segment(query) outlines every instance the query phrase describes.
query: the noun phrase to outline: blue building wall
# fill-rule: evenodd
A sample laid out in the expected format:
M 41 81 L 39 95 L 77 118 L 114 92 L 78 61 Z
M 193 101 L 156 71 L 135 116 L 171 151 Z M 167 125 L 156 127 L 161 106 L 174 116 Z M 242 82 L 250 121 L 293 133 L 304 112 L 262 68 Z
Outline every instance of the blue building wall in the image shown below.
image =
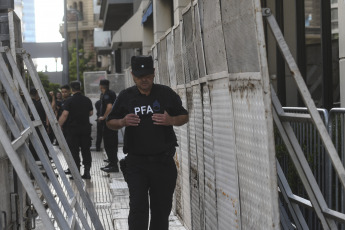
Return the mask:
M 23 38 L 24 42 L 36 42 L 36 35 L 35 16 L 35 0 L 23 0 L 23 28 Z

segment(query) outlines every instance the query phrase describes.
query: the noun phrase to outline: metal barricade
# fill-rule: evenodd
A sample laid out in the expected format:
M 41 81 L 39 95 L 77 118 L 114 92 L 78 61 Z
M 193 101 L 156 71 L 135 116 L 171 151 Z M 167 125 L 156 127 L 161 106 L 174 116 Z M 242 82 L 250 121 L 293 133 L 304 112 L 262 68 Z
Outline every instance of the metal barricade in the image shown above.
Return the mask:
M 323 194 L 325 195 L 327 188 L 326 184 L 329 178 L 328 178 L 325 166 L 326 165 L 325 150 L 319 134 L 314 124 L 310 121 L 302 121 L 298 120 L 290 122 L 298 141 L 302 148 L 306 158 L 318 184 Z M 307 194 L 289 156 L 286 151 L 284 144 L 278 135 L 276 135 L 276 154 L 283 171 L 291 187 L 293 193 L 304 198 L 308 198 Z M 305 208 L 301 208 L 302 213 L 306 218 L 306 220 L 310 229 L 317 229 L 320 227 L 317 218 L 312 210 Z M 285 113 L 293 113 L 308 114 L 307 108 L 303 107 L 283 107 Z M 325 125 L 328 123 L 328 111 L 325 109 L 317 109 Z
M 180 127 L 175 127 L 178 143 L 175 157 L 178 170 L 178 175 L 175 196 L 175 211 L 182 220 L 186 228 L 198 230 L 211 229 L 279 229 L 279 211 L 273 133 L 273 127 L 269 89 L 269 84 L 263 24 L 259 0 L 245 0 L 240 3 L 236 0 L 218 0 L 216 1 L 193 1 L 182 11 L 182 20 L 162 37 L 151 49 L 155 61 L 156 73 L 155 82 L 171 86 L 180 95 L 183 105 L 189 110 L 189 123 Z M 238 10 L 245 6 L 245 11 Z M 242 54 L 248 55 L 240 58 Z
M 99 84 L 100 80 L 105 79 L 107 79 L 107 75 L 106 71 L 98 71 L 94 72 L 85 72 L 83 73 L 84 81 L 84 92 L 86 96 L 91 97 L 99 98 L 100 92 L 99 88 Z
M 330 110 L 329 116 L 328 127 L 329 133 L 332 139 L 340 158 L 343 165 L 345 165 L 345 108 L 334 108 Z M 328 161 L 326 166 L 329 167 L 327 171 L 328 175 L 326 189 L 327 187 L 327 200 L 329 207 L 340 212 L 345 213 L 345 192 L 343 187 L 342 187 L 338 177 L 335 173 L 333 168 L 330 162 Z M 342 229 L 345 228 L 344 224 Z
M 109 88 L 114 91 L 117 95 L 124 89 L 125 89 L 125 74 L 108 74 L 107 77 L 108 81 L 109 79 L 110 84 Z

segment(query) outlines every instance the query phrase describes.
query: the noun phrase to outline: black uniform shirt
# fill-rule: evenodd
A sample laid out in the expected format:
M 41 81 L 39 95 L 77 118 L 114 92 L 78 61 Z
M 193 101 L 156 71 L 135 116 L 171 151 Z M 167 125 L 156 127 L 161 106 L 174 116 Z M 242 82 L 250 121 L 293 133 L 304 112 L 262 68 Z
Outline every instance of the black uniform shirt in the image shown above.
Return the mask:
M 57 118 L 58 120 L 61 115 L 63 111 L 63 108 L 65 103 L 70 97 L 66 98 L 65 100 L 63 99 L 59 101 L 56 101 L 57 114 Z
M 177 145 L 177 140 L 172 126 L 153 125 L 152 117 L 153 113 L 159 113 L 163 114 L 165 110 L 171 116 L 186 115 L 188 114 L 187 110 L 183 108 L 181 98 L 170 88 L 163 85 L 153 84 L 151 92 L 148 96 L 141 94 L 136 86 L 131 87 L 122 91 L 119 95 L 113 106 L 112 110 L 108 117 L 108 120 L 115 119 L 122 119 L 128 114 L 133 113 L 139 116 L 141 120 L 139 125 L 126 127 L 124 141 L 124 152 L 137 155 L 155 155 L 163 153 L 172 147 Z
M 107 90 L 102 96 L 101 94 L 101 101 L 100 116 L 102 116 L 104 115 L 108 104 L 112 104 L 111 105 L 115 102 L 116 98 L 116 96 L 115 92 L 111 90 Z
M 100 117 L 100 111 L 101 113 L 100 109 L 101 105 L 101 100 L 97 100 L 99 101 L 96 101 L 95 105 L 97 118 L 98 117 Z
M 74 130 L 78 130 L 82 132 L 85 132 L 91 130 L 90 128 L 89 115 L 93 108 L 91 100 L 87 97 L 78 92 L 79 93 L 76 93 L 71 97 L 66 100 L 63 106 L 63 110 L 69 111 L 68 119 L 66 121 L 64 125 L 66 128 Z
M 56 101 L 56 105 L 57 115 L 58 120 L 61 115 L 63 111 L 63 105 L 62 107 L 63 101 L 64 100 L 59 100 L 61 101 Z
M 36 109 L 41 121 L 42 121 L 43 125 L 46 126 L 46 114 L 43 106 L 41 102 L 41 100 L 33 100 L 33 103 Z

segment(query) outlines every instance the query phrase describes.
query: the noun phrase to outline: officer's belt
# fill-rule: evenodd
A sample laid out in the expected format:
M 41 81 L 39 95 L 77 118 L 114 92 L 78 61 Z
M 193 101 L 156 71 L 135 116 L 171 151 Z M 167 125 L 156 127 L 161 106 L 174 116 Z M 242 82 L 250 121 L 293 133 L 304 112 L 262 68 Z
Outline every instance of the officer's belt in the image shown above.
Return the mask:
M 173 157 L 176 151 L 176 148 L 174 147 L 164 152 L 159 154 L 151 155 L 137 154 L 129 153 L 127 157 L 131 160 L 138 161 L 155 162 L 162 162 L 168 160 L 168 159 Z

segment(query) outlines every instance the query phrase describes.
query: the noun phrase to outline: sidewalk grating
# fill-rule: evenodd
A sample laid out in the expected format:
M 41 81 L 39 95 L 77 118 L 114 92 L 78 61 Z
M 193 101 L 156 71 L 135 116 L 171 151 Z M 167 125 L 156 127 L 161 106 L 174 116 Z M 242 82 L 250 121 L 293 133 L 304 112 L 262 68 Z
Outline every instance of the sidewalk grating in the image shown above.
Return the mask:
M 107 164 L 103 160 L 106 158 L 105 153 L 92 151 L 92 159 L 91 180 L 84 180 L 86 189 L 93 203 L 105 230 L 128 230 L 128 222 L 127 220 L 129 212 L 129 194 L 127 184 L 124 180 L 122 173 L 112 173 L 108 174 L 100 170 L 99 168 Z M 175 215 L 172 212 L 169 220 L 170 230 L 186 230 Z M 60 161 L 64 169 L 67 169 L 67 164 L 64 159 L 62 152 L 55 146 Z M 38 216 L 36 228 L 38 230 L 46 230 L 45 229 Z M 123 159 L 124 155 L 120 147 L 118 152 L 119 159 Z M 56 222 L 55 222 L 49 209 L 48 211 L 54 222 L 55 229 L 59 229 Z M 86 210 L 82 202 L 80 204 L 83 211 L 86 214 Z M 73 190 L 77 190 L 72 179 L 71 183 Z M 57 196 L 55 196 L 60 207 L 63 207 Z M 91 223 L 89 215 L 86 215 L 88 222 Z M 83 173 L 83 168 L 81 168 L 81 173 Z M 41 192 L 37 189 L 38 194 Z

